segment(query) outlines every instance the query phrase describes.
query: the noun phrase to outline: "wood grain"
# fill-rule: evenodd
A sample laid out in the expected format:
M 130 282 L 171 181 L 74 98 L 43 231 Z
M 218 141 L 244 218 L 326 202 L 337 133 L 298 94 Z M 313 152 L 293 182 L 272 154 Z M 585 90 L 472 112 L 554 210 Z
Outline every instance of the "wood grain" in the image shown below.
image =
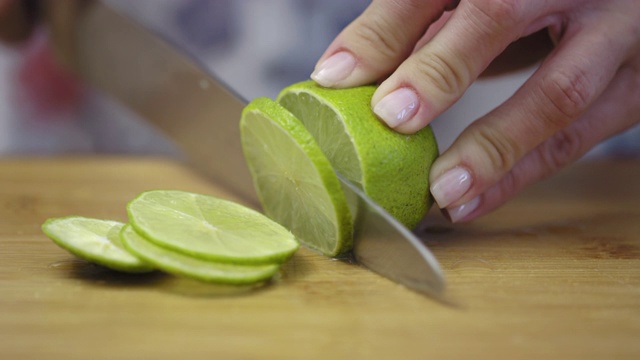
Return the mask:
M 258 289 L 222 288 L 159 274 L 130 276 L 119 274 L 77 260 L 46 238 L 39 229 L 46 218 L 73 214 L 126 221 L 125 204 L 139 192 L 155 188 L 179 189 L 216 195 L 240 201 L 178 163 L 163 159 L 116 157 L 0 159 L 0 359 L 170 359 L 181 358 L 234 359 L 427 359 L 527 359 L 639 359 L 640 349 L 640 161 L 581 163 L 530 189 L 498 211 L 472 224 L 451 226 L 433 211 L 421 226 L 419 232 L 441 262 L 449 282 L 445 302 L 421 296 L 353 264 L 331 260 L 302 248 L 285 267 L 279 280 Z

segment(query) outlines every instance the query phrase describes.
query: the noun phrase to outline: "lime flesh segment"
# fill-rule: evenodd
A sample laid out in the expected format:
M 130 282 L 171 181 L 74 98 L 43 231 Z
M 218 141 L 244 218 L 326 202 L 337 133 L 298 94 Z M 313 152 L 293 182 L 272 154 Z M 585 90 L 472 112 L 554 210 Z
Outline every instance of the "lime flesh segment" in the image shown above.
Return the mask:
M 320 87 L 312 81 L 306 81 L 284 88 L 278 98 L 279 102 L 299 119 L 314 137 L 335 169 L 356 185 L 361 187 L 363 191 L 406 226 L 412 229 L 423 218 L 432 203 L 429 190 L 429 173 L 431 165 L 438 155 L 437 143 L 430 127 L 426 127 L 413 135 L 400 134 L 384 125 L 372 112 L 370 102 L 376 86 L 366 86 L 344 89 L 331 89 Z
M 285 228 L 258 212 L 236 203 L 210 196 L 175 190 L 155 190 L 142 193 L 127 205 L 130 222 L 137 232 L 157 245 L 198 258 L 225 263 L 246 264 L 263 264 L 284 262 L 298 249 L 299 244 L 293 235 Z
M 115 221 L 103 220 L 74 216 L 48 219 L 42 226 L 43 232 L 58 245 L 75 255 L 86 260 L 118 271 L 136 273 L 148 272 L 154 270 L 152 266 L 127 251 L 120 241 L 119 232 L 125 224 Z
M 267 215 L 290 230 L 304 244 L 329 256 L 336 256 L 349 250 L 352 244 L 353 224 L 349 208 L 339 181 L 330 164 L 311 135 L 299 120 L 273 100 L 266 98 L 256 98 L 244 109 L 241 120 L 241 133 L 243 149 L 262 205 Z
M 120 236 L 126 248 L 130 251 L 159 269 L 172 274 L 179 275 L 203 281 L 240 285 L 256 283 L 270 278 L 278 272 L 279 268 L 278 264 L 258 265 L 242 265 L 219 263 L 200 259 L 164 248 L 153 243 L 141 236 L 129 225 L 125 225 L 120 232 Z

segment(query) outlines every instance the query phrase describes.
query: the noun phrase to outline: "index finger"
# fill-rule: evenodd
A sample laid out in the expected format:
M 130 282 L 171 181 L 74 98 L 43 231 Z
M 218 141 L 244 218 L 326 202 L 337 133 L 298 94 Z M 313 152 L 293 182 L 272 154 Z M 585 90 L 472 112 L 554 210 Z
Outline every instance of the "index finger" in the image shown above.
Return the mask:
M 392 128 L 402 133 L 413 133 L 425 126 L 459 99 L 470 85 L 499 54 L 510 44 L 524 35 L 548 24 L 536 21 L 541 15 L 555 12 L 550 6 L 560 6 L 537 1 L 495 0 L 467 0 L 460 3 L 444 26 L 427 44 L 404 61 L 392 75 L 383 83 L 373 96 L 372 105 L 377 115 Z
M 321 85 L 328 87 L 346 87 L 362 85 L 377 81 L 391 73 L 398 65 L 410 55 L 415 45 L 431 23 L 440 17 L 446 7 L 453 0 L 438 0 L 434 1 L 420 0 L 374 0 L 361 15 L 342 31 L 327 49 L 316 65 L 311 78 Z

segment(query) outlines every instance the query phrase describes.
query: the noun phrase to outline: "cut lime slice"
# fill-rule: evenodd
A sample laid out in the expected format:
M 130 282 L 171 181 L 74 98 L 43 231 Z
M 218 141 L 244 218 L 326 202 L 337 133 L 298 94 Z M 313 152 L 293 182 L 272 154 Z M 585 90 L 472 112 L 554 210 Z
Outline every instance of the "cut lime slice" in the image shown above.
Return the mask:
M 242 146 L 262 205 L 267 215 L 292 231 L 299 240 L 309 247 L 317 250 L 328 256 L 336 256 L 350 249 L 352 244 L 353 222 L 341 185 L 329 162 L 303 124 L 284 108 L 271 99 L 265 98 L 256 98 L 244 109 L 241 121 Z
M 128 250 L 163 271 L 203 281 L 240 285 L 256 283 L 270 278 L 279 271 L 279 264 L 255 265 L 242 265 L 219 263 L 200 259 L 161 247 L 139 235 L 130 225 L 125 225 L 121 230 L 120 235 L 125 246 Z
M 278 101 L 302 122 L 315 139 L 335 169 L 352 182 L 358 185 L 374 200 L 409 228 L 413 228 L 424 216 L 432 203 L 429 190 L 429 170 L 438 153 L 437 145 L 431 128 L 427 127 L 412 135 L 399 134 L 386 126 L 372 112 L 370 102 L 376 86 L 365 86 L 346 89 L 331 89 L 320 87 L 312 81 L 306 81 L 286 87 L 278 96 Z
M 288 230 L 260 213 L 236 203 L 209 196 L 181 191 L 167 190 L 154 190 L 142 193 L 127 205 L 130 222 L 137 232 L 158 245 L 199 258 L 219 262 L 241 264 L 263 264 L 284 262 L 298 249 L 299 244 L 293 235 Z
M 120 240 L 119 233 L 124 224 L 119 222 L 74 216 L 48 219 L 42 226 L 43 232 L 58 245 L 75 255 L 88 261 L 119 271 L 135 273 L 148 272 L 153 270 L 152 266 L 127 251 L 123 246 Z

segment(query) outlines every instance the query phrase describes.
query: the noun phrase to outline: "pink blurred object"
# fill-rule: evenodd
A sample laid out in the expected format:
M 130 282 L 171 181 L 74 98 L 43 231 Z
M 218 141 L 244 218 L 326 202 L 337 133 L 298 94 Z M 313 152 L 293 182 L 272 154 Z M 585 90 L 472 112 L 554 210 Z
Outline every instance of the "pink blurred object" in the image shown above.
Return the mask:
M 25 56 L 16 73 L 20 99 L 23 103 L 38 115 L 59 115 L 74 112 L 82 102 L 85 90 L 82 84 L 69 72 L 58 64 L 45 34 L 38 32 L 25 47 Z M 51 119 L 60 118 L 59 116 L 37 116 L 43 119 Z

